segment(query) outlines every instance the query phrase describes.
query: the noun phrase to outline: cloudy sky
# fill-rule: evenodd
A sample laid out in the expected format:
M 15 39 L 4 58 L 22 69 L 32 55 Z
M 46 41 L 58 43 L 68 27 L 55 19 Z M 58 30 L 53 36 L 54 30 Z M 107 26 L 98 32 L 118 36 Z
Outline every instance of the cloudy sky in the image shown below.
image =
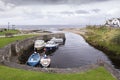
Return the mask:
M 105 20 L 112 18 L 115 18 L 120 17 L 120 0 L 0 0 L 0 25 L 6 24 L 9 22 L 16 25 L 18 24 L 21 25 L 58 25 L 58 24 L 63 25 L 78 25 L 95 24 L 104 24 Z

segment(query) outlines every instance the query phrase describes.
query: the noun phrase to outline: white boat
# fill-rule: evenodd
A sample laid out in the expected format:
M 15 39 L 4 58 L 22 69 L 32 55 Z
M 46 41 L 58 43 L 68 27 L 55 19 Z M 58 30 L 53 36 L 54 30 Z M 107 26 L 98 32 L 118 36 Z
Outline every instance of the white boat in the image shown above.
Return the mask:
M 41 58 L 40 63 L 42 66 L 42 67 L 46 67 L 50 66 L 51 60 L 47 55 L 45 55 Z
M 34 44 L 34 48 L 38 50 L 41 50 L 45 45 L 45 44 L 44 40 L 36 40 Z
M 63 39 L 62 38 L 58 38 L 54 37 L 50 40 L 53 41 L 54 41 L 54 42 L 59 44 L 63 44 Z
M 45 46 L 46 50 L 49 51 L 50 50 L 54 50 L 58 48 L 58 44 L 53 41 L 48 41 Z

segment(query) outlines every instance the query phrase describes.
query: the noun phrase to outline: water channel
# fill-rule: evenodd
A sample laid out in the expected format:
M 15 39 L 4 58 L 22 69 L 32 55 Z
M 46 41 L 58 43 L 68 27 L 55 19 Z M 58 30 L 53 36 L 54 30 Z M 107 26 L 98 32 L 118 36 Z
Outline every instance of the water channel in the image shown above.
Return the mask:
M 110 64 L 111 64 L 111 62 L 108 58 L 103 52 L 96 49 L 91 46 L 79 35 L 73 33 L 67 32 L 65 32 L 66 38 L 66 40 L 65 45 L 60 46 L 50 57 L 51 57 L 51 66 L 49 67 L 56 68 L 69 68 L 78 67 L 94 63 L 97 63 L 97 60 L 100 59 L 101 59 Z

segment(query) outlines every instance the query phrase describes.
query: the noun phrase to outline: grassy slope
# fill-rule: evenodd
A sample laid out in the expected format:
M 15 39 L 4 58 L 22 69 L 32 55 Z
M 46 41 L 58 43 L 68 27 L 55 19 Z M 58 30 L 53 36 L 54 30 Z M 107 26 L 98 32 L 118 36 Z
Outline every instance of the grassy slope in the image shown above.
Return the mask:
M 8 37 L 0 38 L 0 48 L 1 48 L 8 44 L 17 40 L 22 40 L 27 38 L 30 37 L 35 36 L 33 35 L 25 35 L 21 36 L 18 36 L 7 38 Z
M 7 31 L 0 32 L 0 35 L 6 35 L 4 34 L 9 33 L 16 34 L 20 32 L 17 30 L 5 30 Z
M 103 67 L 100 67 L 96 69 L 92 70 L 90 70 L 86 72 L 71 74 L 63 74 L 47 73 L 40 72 L 28 71 L 19 69 L 15 69 L 3 66 L 0 66 L 0 80 L 116 80 L 116 79 L 112 77 L 110 73 L 106 71 Z
M 120 29 L 114 28 L 100 27 L 101 28 L 91 27 L 87 27 L 86 29 L 87 31 L 87 35 L 86 33 L 85 37 L 87 40 L 87 41 L 91 43 L 91 44 L 97 46 L 95 45 L 99 46 L 103 47 L 103 48 L 116 54 L 119 54 L 120 56 Z

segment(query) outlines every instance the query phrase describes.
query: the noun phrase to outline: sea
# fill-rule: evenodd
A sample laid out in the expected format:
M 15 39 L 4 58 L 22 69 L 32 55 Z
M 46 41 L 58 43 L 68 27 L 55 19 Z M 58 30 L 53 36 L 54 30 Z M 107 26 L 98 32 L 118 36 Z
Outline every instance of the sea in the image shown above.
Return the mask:
M 42 30 L 40 29 L 45 30 L 53 30 L 67 28 L 82 28 L 87 26 L 85 25 L 8 25 L 10 26 L 6 25 L 0 25 L 0 28 L 4 28 L 9 29 L 7 28 L 12 29 L 25 30 Z

